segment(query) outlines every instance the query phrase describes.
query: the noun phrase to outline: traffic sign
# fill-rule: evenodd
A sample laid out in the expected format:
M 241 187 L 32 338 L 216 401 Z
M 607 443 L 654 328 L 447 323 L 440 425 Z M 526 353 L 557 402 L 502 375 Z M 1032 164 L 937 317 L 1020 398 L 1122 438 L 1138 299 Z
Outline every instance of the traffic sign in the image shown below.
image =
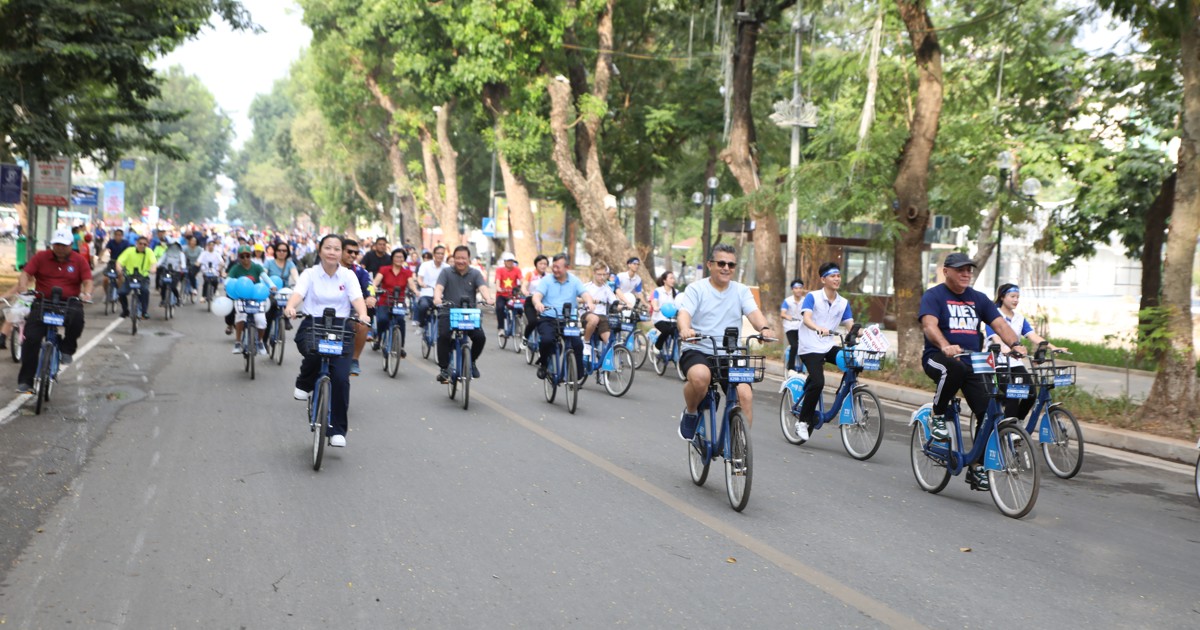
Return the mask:
M 494 218 L 486 217 L 482 219 L 482 231 L 484 235 L 490 238 L 495 238 L 496 234 L 496 221 Z

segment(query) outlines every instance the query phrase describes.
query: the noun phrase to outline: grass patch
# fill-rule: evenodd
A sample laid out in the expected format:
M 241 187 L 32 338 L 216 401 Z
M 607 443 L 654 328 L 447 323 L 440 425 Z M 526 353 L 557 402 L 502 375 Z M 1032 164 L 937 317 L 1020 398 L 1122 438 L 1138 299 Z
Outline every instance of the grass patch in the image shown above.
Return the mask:
M 1157 371 L 1157 362 L 1132 350 L 1118 346 L 1116 338 L 1112 344 L 1103 344 L 1083 342 L 1059 338 L 1048 338 L 1050 342 L 1056 346 L 1068 348 L 1072 354 L 1062 358 L 1066 361 L 1119 368 L 1128 368 L 1153 372 Z M 1200 360 L 1196 367 L 1197 376 L 1200 376 Z

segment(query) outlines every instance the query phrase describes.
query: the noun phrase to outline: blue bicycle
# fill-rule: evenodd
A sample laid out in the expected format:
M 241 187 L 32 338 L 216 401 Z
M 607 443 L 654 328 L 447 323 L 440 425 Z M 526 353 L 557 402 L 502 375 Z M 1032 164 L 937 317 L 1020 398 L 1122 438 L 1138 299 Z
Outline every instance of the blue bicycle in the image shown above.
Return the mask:
M 465 332 L 477 329 L 481 326 L 481 312 L 479 308 L 449 308 L 449 320 L 452 348 L 448 369 L 450 377 L 447 381 L 449 398 L 453 400 L 460 383 L 462 390 L 462 409 L 468 409 L 470 386 L 472 378 L 472 342 Z M 450 307 L 449 302 L 444 305 Z
M 584 372 L 579 381 L 580 385 L 586 382 L 589 376 L 595 373 L 597 383 L 603 385 L 610 396 L 621 397 L 628 391 L 633 381 L 635 373 L 634 359 L 632 353 L 616 333 L 611 333 L 608 342 L 602 342 L 599 334 L 594 333 L 589 344 L 584 347 L 583 362 Z M 620 325 L 621 315 L 613 314 L 611 306 L 607 318 L 612 329 Z
M 765 375 L 765 357 L 749 355 L 748 341 L 772 341 L 758 334 L 745 338 L 746 344 L 738 344 L 739 329 L 727 328 L 723 337 L 701 336 L 687 341 L 709 341 L 714 352 L 707 357 L 711 375 L 708 391 L 698 407 L 700 421 L 694 438 L 688 445 L 689 471 L 693 482 L 701 487 L 706 481 L 711 461 L 717 457 L 724 457 L 727 497 L 734 511 L 742 512 L 748 503 L 752 484 L 753 456 L 749 431 L 744 413 L 738 403 L 737 388 L 740 383 L 752 384 L 762 381 Z M 724 385 L 725 407 L 718 422 L 718 412 L 721 402 L 722 387 Z
M 119 309 L 118 303 L 119 297 L 117 279 L 117 273 L 114 267 L 111 266 L 105 271 L 104 276 L 107 289 L 104 296 L 104 313 L 106 316 L 111 313 L 115 314 Z
M 428 359 L 432 349 L 436 348 L 437 336 L 437 323 L 440 312 L 438 306 L 432 306 L 426 315 L 427 320 L 423 328 L 421 337 L 422 345 L 422 357 Z
M 614 303 L 617 307 L 609 307 L 609 313 L 618 313 L 619 317 L 611 318 L 610 327 L 619 344 L 628 349 L 634 362 L 634 369 L 641 369 L 649 355 L 650 341 L 646 333 L 638 329 L 638 323 L 649 320 L 649 315 L 645 305 L 638 300 L 633 308 L 629 308 L 625 303 L 620 302 Z
M 292 289 L 284 288 L 277 291 L 274 296 L 277 315 L 273 322 L 268 322 L 268 331 L 266 337 L 266 343 L 270 356 L 278 365 L 282 365 L 283 356 L 286 345 L 286 332 L 288 319 L 283 313 L 292 292 Z
M 149 314 L 142 309 L 142 296 L 147 289 L 145 285 L 149 279 L 139 272 L 134 272 L 129 275 L 128 285 L 129 291 L 127 298 L 131 304 L 131 308 L 132 336 L 137 334 L 139 320 L 146 318 Z
M 836 419 L 840 429 L 842 442 L 847 453 L 856 460 L 864 461 L 872 457 L 881 445 L 884 429 L 884 414 L 880 400 L 867 386 L 858 384 L 858 377 L 862 370 L 879 370 L 884 353 L 846 346 L 846 337 L 838 334 L 842 346 L 838 355 L 838 367 L 844 372 L 832 403 L 826 411 L 823 396 L 818 398 L 816 412 L 816 423 L 810 430 L 814 433 L 826 424 Z M 779 417 L 783 435 L 790 444 L 799 445 L 808 441 L 800 437 L 798 425 L 807 376 L 802 374 L 788 378 L 782 385 Z
M 497 297 L 497 309 L 501 308 L 499 300 L 504 300 L 503 304 L 506 310 L 505 325 L 498 340 L 498 344 L 501 349 L 505 349 L 511 340 L 514 352 L 522 353 L 519 337 L 524 328 L 524 309 L 526 298 L 518 295 L 514 295 L 508 298 Z
M 951 475 L 957 476 L 982 457 L 988 489 L 997 508 L 1007 516 L 1018 519 L 1029 513 L 1036 501 L 1040 484 L 1040 477 L 1029 435 L 1020 425 L 1017 418 L 1003 418 L 1000 396 L 1017 399 L 1029 396 L 1031 386 L 1014 381 L 1011 369 L 996 369 L 996 358 L 999 354 L 999 345 L 992 345 L 987 352 L 962 353 L 955 358 L 969 356 L 974 375 L 984 379 L 990 394 L 987 412 L 970 451 L 963 451 L 963 434 L 960 424 L 960 400 L 956 397 L 946 410 L 945 421 L 950 428 L 950 442 L 933 441 L 930 427 L 932 403 L 927 403 L 913 413 L 909 423 L 912 427 L 910 455 L 913 472 L 919 486 L 927 492 L 936 494 L 945 488 Z M 974 489 L 984 489 L 972 483 Z M 1010 357 L 1020 356 L 1010 353 Z
M 311 317 L 310 333 L 311 347 L 318 353 L 321 359 L 318 374 L 313 391 L 308 400 L 307 413 L 310 429 L 313 435 L 312 458 L 314 470 L 319 472 L 331 422 L 331 395 L 332 384 L 329 368 L 330 359 L 351 353 L 354 347 L 355 331 L 350 324 L 360 321 L 356 318 L 336 318 L 334 309 L 328 307 L 320 318 Z
M 35 405 L 35 413 L 40 415 L 44 403 L 49 401 L 53 384 L 57 379 L 61 363 L 60 338 L 58 331 L 58 326 L 64 326 L 67 310 L 70 304 L 79 302 L 78 298 L 62 299 L 62 289 L 57 287 L 52 290 L 49 300 L 39 293 L 42 298 L 40 302 L 40 316 L 46 328 L 46 333 L 39 352 L 38 366 L 34 381 Z
M 558 336 L 553 354 L 547 360 L 546 375 L 543 380 L 544 394 L 547 402 L 554 403 L 558 386 L 563 384 L 565 391 L 565 400 L 569 413 L 574 414 L 578 404 L 578 390 L 581 384 L 579 378 L 577 362 L 571 359 L 564 338 L 571 337 L 578 338 L 582 334 L 577 311 L 573 309 L 571 304 L 563 304 L 560 310 L 548 306 L 543 313 L 556 317 Z M 535 343 L 531 341 L 531 346 Z
M 391 378 L 395 378 L 402 358 L 405 354 L 401 344 L 405 319 L 408 311 L 405 302 L 401 299 L 398 288 L 393 291 L 390 306 L 381 307 L 390 309 L 389 325 L 381 334 L 380 348 L 384 358 L 384 369 Z
M 679 381 L 685 381 L 686 377 L 679 362 L 681 351 L 677 327 L 664 341 L 662 350 L 655 349 L 651 350 L 651 359 L 655 372 L 660 376 L 664 375 L 668 365 L 674 363 Z M 648 332 L 648 343 L 654 346 L 662 333 L 656 327 Z M 672 323 L 676 322 L 676 318 L 672 317 L 665 320 Z
M 162 301 L 165 312 L 164 320 L 169 320 L 173 318 L 174 310 L 179 304 L 179 299 L 177 295 L 179 279 L 177 275 L 178 272 L 172 268 L 168 267 L 163 271 L 161 278 L 161 292 Z

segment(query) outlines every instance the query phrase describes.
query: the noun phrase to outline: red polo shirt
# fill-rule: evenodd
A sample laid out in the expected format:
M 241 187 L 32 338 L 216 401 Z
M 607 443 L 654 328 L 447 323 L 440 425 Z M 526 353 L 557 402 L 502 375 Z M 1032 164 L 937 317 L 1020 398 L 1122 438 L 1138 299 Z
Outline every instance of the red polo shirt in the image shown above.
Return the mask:
M 92 273 L 85 257 L 78 252 L 71 251 L 65 262 L 59 262 L 51 249 L 38 251 L 26 264 L 23 271 L 35 280 L 35 290 L 48 297 L 54 287 L 61 287 L 63 298 L 79 297 L 83 281 L 92 280 Z

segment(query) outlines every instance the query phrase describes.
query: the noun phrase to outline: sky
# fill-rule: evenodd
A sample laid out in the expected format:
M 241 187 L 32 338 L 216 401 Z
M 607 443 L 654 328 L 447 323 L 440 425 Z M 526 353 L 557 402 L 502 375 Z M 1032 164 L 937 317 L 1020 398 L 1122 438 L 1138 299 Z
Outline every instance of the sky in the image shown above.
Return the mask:
M 274 82 L 286 76 L 291 65 L 311 40 L 311 33 L 301 20 L 301 9 L 291 0 L 242 0 L 242 4 L 251 14 L 252 20 L 264 29 L 264 33 L 233 32 L 224 22 L 217 19 L 197 36 L 154 64 L 157 69 L 180 65 L 189 74 L 197 76 L 214 95 L 219 105 L 233 119 L 236 135 L 233 144 L 239 149 L 254 131 L 247 115 L 250 104 L 257 94 L 269 92 Z

